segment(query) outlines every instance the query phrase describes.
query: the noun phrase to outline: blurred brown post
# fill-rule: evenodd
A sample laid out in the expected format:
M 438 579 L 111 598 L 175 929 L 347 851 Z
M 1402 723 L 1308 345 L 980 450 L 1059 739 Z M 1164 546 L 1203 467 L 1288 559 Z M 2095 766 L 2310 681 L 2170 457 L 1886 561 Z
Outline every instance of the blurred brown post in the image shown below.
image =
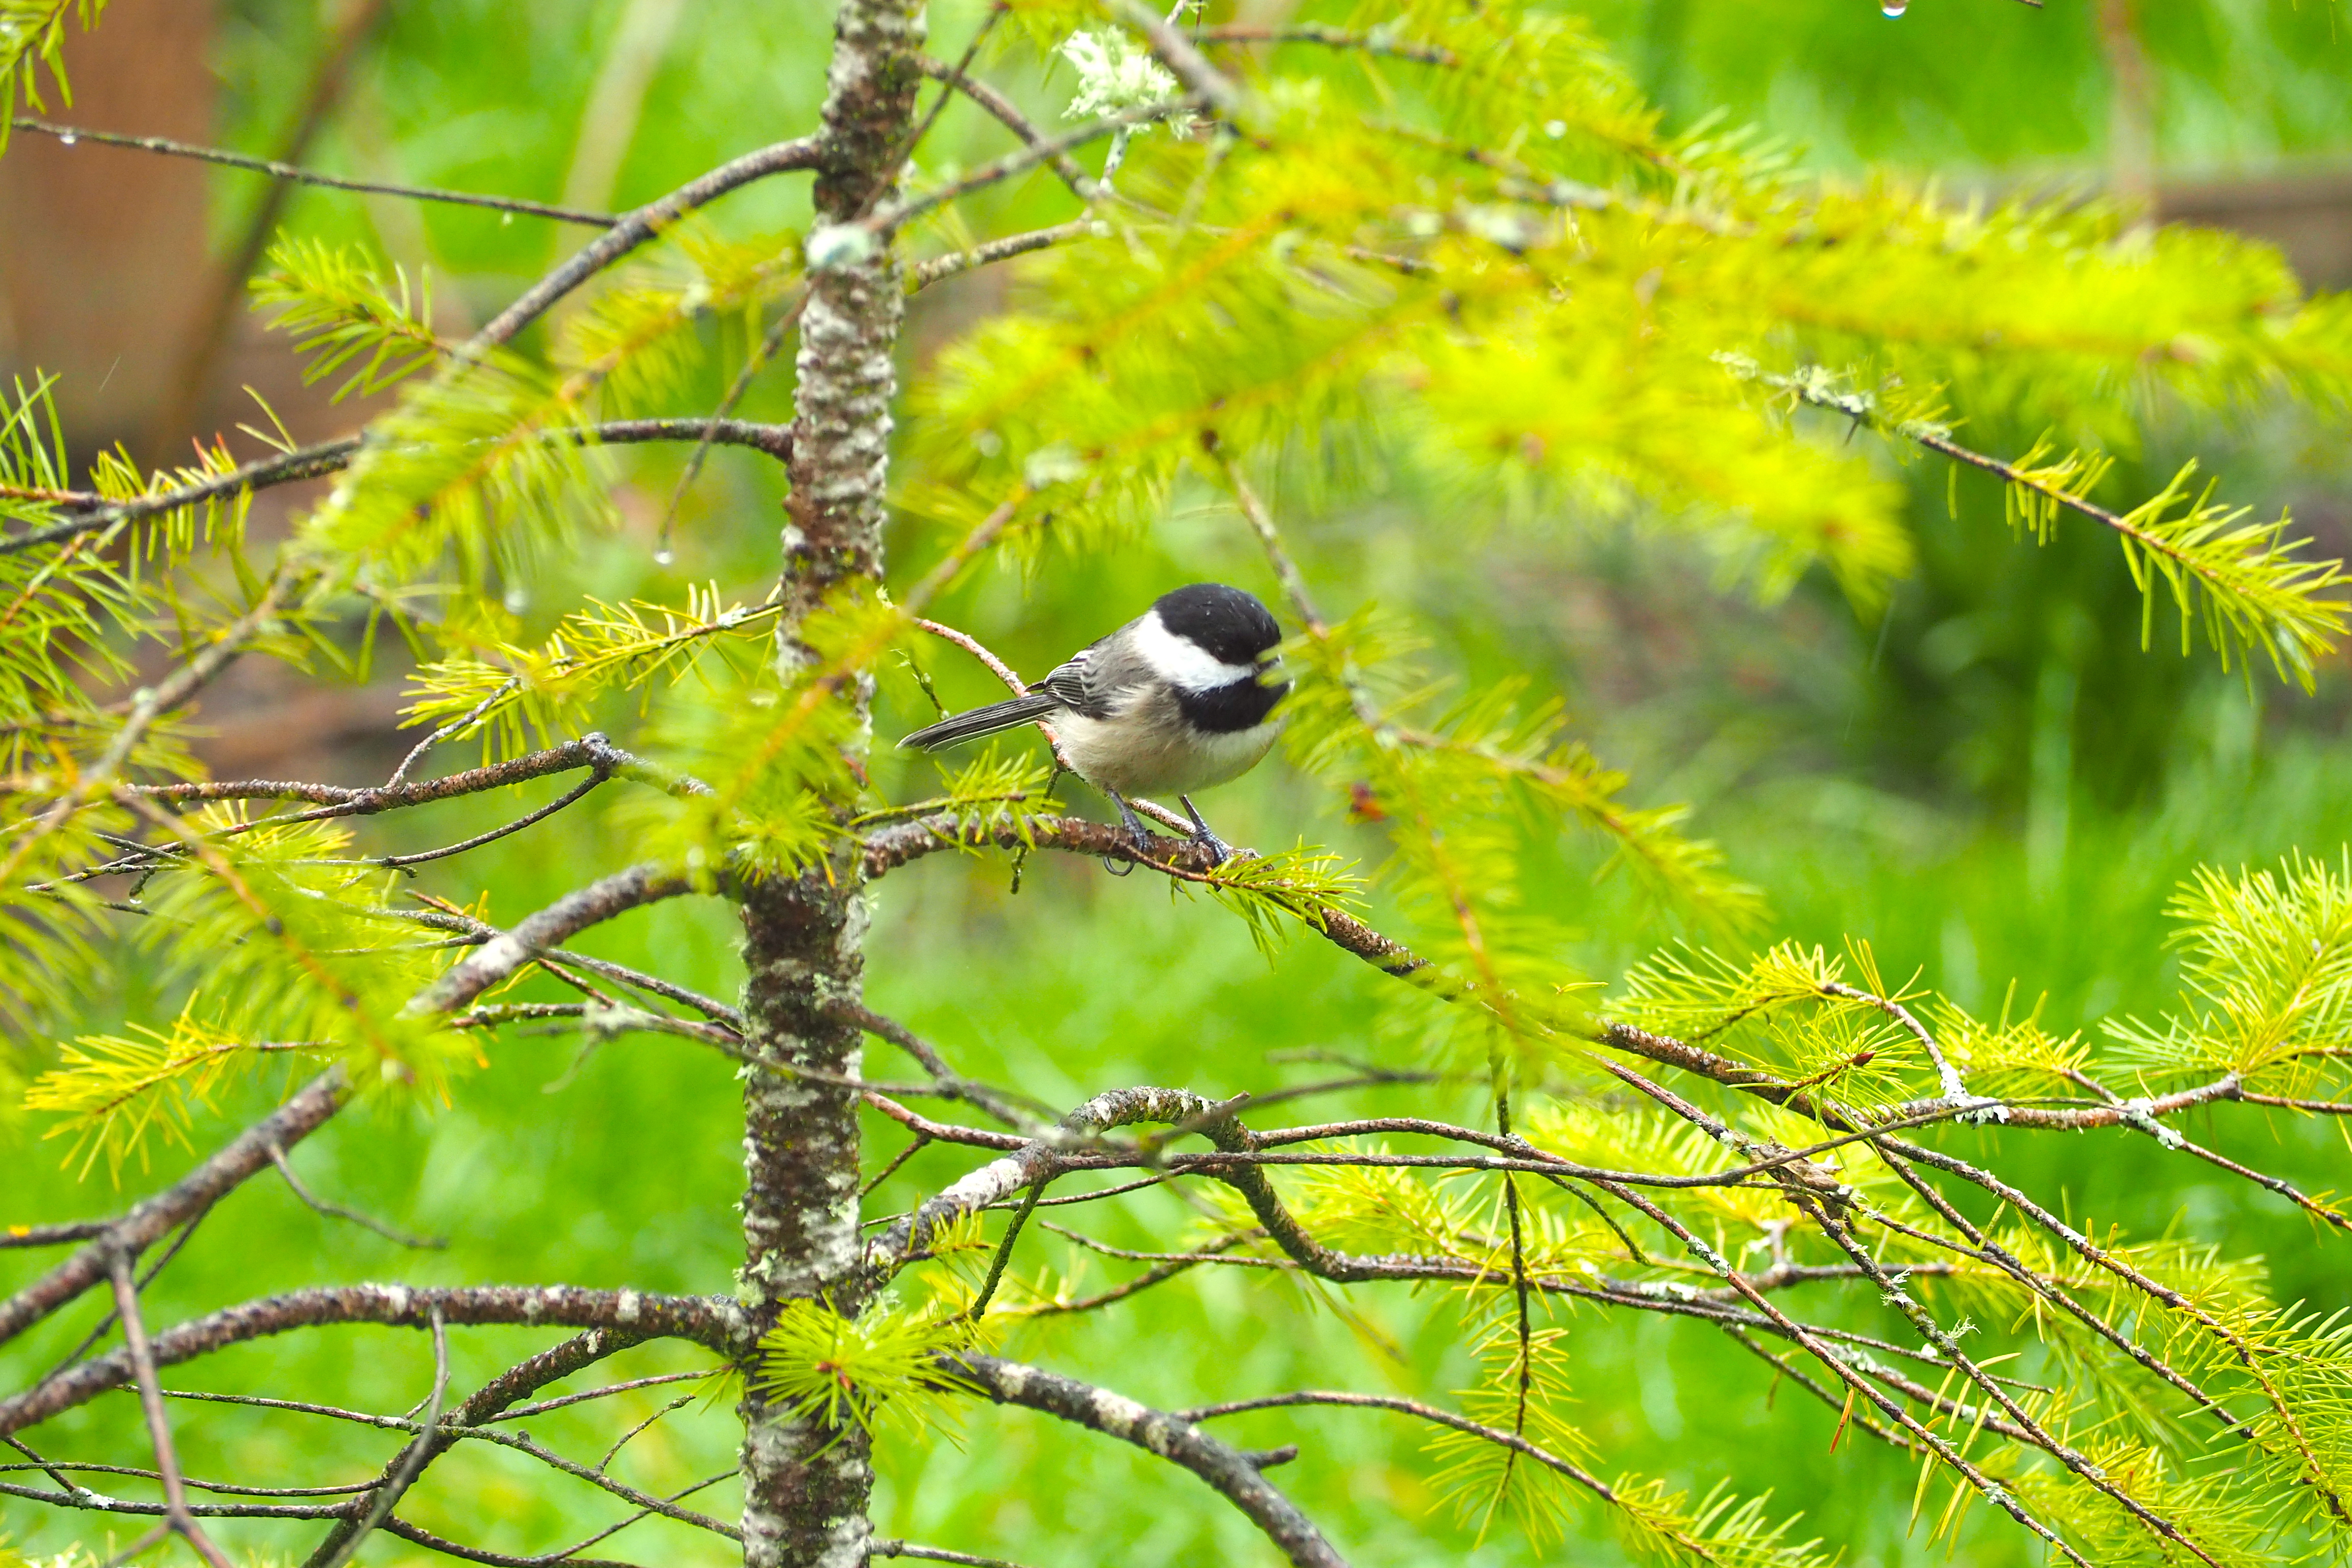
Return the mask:
M 28 377 L 36 367 L 61 377 L 56 395 L 77 455 L 138 437 L 166 395 L 173 362 L 203 306 L 206 287 L 207 184 L 203 165 L 135 152 L 17 132 L 0 162 L 0 373 Z M 47 93 L 52 119 L 206 142 L 213 138 L 217 89 L 209 58 L 217 21 L 215 0 L 112 0 L 94 33 L 70 32 L 64 51 L 74 96 L 69 111 L 54 92 Z

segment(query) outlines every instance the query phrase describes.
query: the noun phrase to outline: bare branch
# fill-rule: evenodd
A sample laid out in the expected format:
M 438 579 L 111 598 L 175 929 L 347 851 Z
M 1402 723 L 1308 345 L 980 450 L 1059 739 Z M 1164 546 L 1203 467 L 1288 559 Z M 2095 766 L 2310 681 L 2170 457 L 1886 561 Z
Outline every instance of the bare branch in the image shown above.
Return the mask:
M 132 1275 L 132 1253 L 118 1247 L 108 1259 L 117 1313 L 122 1325 L 126 1345 L 121 1354 L 131 1363 L 165 1495 L 165 1531 L 181 1535 L 212 1568 L 234 1567 L 191 1516 L 157 1377 L 156 1364 L 143 1323 Z
M 448 1238 L 418 1237 L 400 1230 L 356 1211 L 320 1199 L 314 1195 L 295 1173 L 282 1149 L 273 1146 L 269 1151 L 270 1158 L 289 1187 L 303 1203 L 320 1214 L 356 1224 L 401 1246 L 420 1249 L 446 1249 Z
M 483 1419 L 499 1422 L 524 1419 L 550 1411 L 641 1389 L 687 1381 L 698 1381 L 721 1374 L 728 1368 L 717 1367 L 651 1375 L 516 1407 Z
M 621 221 L 614 216 L 509 197 L 353 179 L 326 174 L 290 163 L 160 137 L 134 136 L 47 122 L 28 117 L 16 117 L 11 128 L 55 137 L 69 146 L 85 142 L 188 158 L 267 175 L 274 179 L 356 193 L 473 206 L 590 226 L 610 227 Z
M 1034 1128 L 1050 1112 L 1042 1103 L 1032 1101 L 1027 1108 L 1013 1103 L 1013 1095 L 968 1079 L 952 1069 L 936 1048 L 896 1021 L 884 1016 L 859 1004 L 841 1001 L 827 1009 L 835 1016 L 901 1048 L 931 1074 L 941 1092 L 976 1107 L 1013 1128 Z
M 74 1461 L 48 1461 L 37 1455 L 20 1440 L 13 1437 L 5 1440 L 20 1452 L 34 1456 L 34 1464 L 0 1466 L 0 1471 L 40 1470 L 71 1490 L 80 1490 L 60 1472 L 117 1475 L 158 1481 L 163 1479 L 161 1471 L 135 1467 Z M 183 1476 L 182 1480 L 186 1489 L 234 1496 L 283 1498 L 343 1497 L 366 1489 L 371 1483 L 360 1482 L 313 1488 L 264 1488 L 206 1480 Z
M 869 1542 L 866 1553 L 873 1558 L 899 1557 L 963 1565 L 967 1568 L 1022 1568 L 1018 1564 L 1003 1559 L 983 1556 L 910 1542 L 898 1539 L 885 1539 Z
M 889 826 L 866 836 L 866 874 L 870 879 L 940 851 L 989 845 L 1013 850 L 1024 845 L 1146 866 L 1180 879 L 1203 884 L 1214 881 L 1209 853 L 1189 839 L 1158 838 L 1139 848 L 1120 827 L 1074 817 L 1032 817 L 1018 825 L 982 826 L 948 813 Z M 1384 972 L 1400 977 L 1428 970 L 1428 962 L 1344 910 L 1327 906 L 1315 910 L 1317 933 Z
M 1062 224 L 1007 236 L 964 249 L 910 264 L 906 270 L 909 290 L 918 290 L 958 274 L 1049 247 L 1097 232 L 1095 219 L 1079 219 Z
M 749 1352 L 749 1336 L 740 1310 L 729 1297 L 687 1297 L 563 1286 L 498 1286 L 433 1288 L 366 1284 L 308 1289 L 237 1305 L 166 1329 L 152 1338 L 152 1354 L 157 1366 L 174 1365 L 234 1344 L 304 1328 L 361 1322 L 424 1329 L 436 1310 L 450 1325 L 499 1324 L 602 1329 L 635 1336 L 687 1339 L 731 1357 Z M 0 1436 L 20 1431 L 133 1380 L 133 1370 L 127 1352 L 121 1351 L 61 1370 L 27 1391 L 0 1402 Z
M 1570 1479 L 1607 1502 L 1619 1502 L 1617 1491 L 1594 1475 L 1514 1433 L 1490 1426 L 1432 1405 L 1404 1398 L 1328 1391 L 1303 1391 L 1236 1401 L 1180 1412 L 1180 1418 L 1194 1422 L 1259 1410 L 1318 1405 L 1379 1409 L 1404 1414 L 1474 1436 L 1541 1464 Z
M 953 87 L 1005 126 L 1026 147 L 1036 148 L 1045 143 L 1046 136 L 1026 114 L 987 83 L 966 76 L 955 76 L 948 62 L 919 54 L 915 61 L 925 75 L 945 82 L 953 77 Z M 1064 150 L 1057 149 L 1048 153 L 1045 160 L 1079 199 L 1091 202 L 1100 192 L 1097 183 Z
M 878 207 L 867 217 L 843 227 L 860 228 L 877 237 L 892 233 L 929 211 L 1013 177 L 1071 150 L 1120 131 L 1194 112 L 1205 106 L 1205 100 L 1193 96 L 1135 107 L 1036 142 L 933 190 Z
M 1153 53 L 1185 87 L 1203 103 L 1229 115 L 1240 100 L 1234 85 L 1205 59 L 1179 28 L 1143 0 L 1118 0 L 1115 8 L 1149 40 Z
M 388 1517 L 380 1528 L 386 1533 L 442 1554 L 464 1561 L 488 1564 L 494 1568 L 637 1568 L 633 1564 L 613 1560 L 583 1558 L 565 1552 L 536 1557 L 521 1557 L 489 1552 L 447 1540 L 396 1516 Z
M 677 1396 L 631 1427 L 614 1442 L 600 1458 L 593 1468 L 599 1473 L 608 1470 L 614 1459 L 629 1442 L 670 1414 L 695 1402 L 700 1395 L 690 1394 Z
M 449 970 L 407 1005 L 410 1014 L 446 1014 L 456 1010 L 578 932 L 634 908 L 696 890 L 693 881 L 682 873 L 648 863 L 613 874 L 558 900 L 493 939 Z
M 1186 1419 L 1149 1408 L 1115 1393 L 1029 1365 L 985 1355 L 940 1358 L 940 1369 L 950 1377 L 976 1387 L 997 1403 L 1020 1405 L 1122 1439 L 1194 1472 L 1251 1519 L 1297 1568 L 1344 1568 L 1344 1562 L 1310 1521 L 1265 1480 L 1246 1455 L 1205 1434 Z
M 38 1226 L 14 1226 L 0 1229 L 0 1250 L 17 1248 L 36 1248 L 67 1245 L 102 1236 L 114 1221 L 87 1221 Z
M 646 205 L 622 216 L 608 231 L 560 264 L 473 336 L 460 353 L 468 361 L 506 343 L 555 303 L 600 271 L 670 227 L 681 217 L 734 190 L 776 174 L 817 169 L 825 153 L 818 138 L 807 137 L 771 145 L 727 163 Z
M 601 764 L 591 771 L 590 776 L 554 800 L 506 823 L 457 843 L 425 851 L 368 858 L 355 863 L 394 868 L 404 868 L 459 855 L 497 841 L 541 822 L 572 805 L 606 781 L 610 775 Z

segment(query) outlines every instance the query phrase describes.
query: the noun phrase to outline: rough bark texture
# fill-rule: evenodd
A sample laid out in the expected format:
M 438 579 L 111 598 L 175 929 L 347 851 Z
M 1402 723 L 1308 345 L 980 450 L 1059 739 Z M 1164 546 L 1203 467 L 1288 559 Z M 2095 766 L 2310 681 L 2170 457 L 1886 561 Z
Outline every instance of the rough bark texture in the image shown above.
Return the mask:
M 895 351 L 903 306 L 898 269 L 883 246 L 813 270 L 801 332 L 783 567 L 789 611 L 779 629 L 779 655 L 788 666 L 806 655 L 795 637 L 798 623 L 843 584 L 878 577 Z M 818 1297 L 846 1314 L 863 1306 L 857 1240 L 858 1131 L 855 1097 L 837 1087 L 757 1068 L 746 1071 L 746 1250 L 740 1299 L 762 1331 L 787 1303 Z M 766 1058 L 840 1078 L 858 1075 L 862 1032 L 828 1011 L 860 1000 L 866 911 L 861 856 L 845 845 L 829 875 L 747 889 L 743 900 L 750 1043 Z M 866 1436 L 793 1416 L 760 1397 L 753 1379 L 740 1408 L 745 1422 L 743 1540 L 746 1568 L 858 1568 L 866 1559 L 871 1470 Z M 920 0 L 844 0 L 838 16 L 814 198 L 819 227 L 853 221 L 890 192 L 915 103 Z

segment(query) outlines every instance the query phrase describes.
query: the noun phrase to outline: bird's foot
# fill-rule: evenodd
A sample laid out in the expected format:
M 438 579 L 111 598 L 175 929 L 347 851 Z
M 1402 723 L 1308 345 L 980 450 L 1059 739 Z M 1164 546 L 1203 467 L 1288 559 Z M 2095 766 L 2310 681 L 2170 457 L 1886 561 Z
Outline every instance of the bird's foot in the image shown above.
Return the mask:
M 1115 791 L 1105 791 L 1121 816 L 1123 824 L 1138 856 L 1148 858 L 1151 854 L 1152 838 L 1122 795 Z M 1102 862 L 1107 872 L 1117 877 L 1129 876 L 1135 868 L 1134 861 L 1120 860 L 1106 856 Z
M 1223 840 L 1211 829 L 1187 795 L 1179 795 L 1180 799 L 1195 829 L 1189 842 L 1207 855 L 1213 867 L 1220 865 L 1236 858 L 1242 853 Z

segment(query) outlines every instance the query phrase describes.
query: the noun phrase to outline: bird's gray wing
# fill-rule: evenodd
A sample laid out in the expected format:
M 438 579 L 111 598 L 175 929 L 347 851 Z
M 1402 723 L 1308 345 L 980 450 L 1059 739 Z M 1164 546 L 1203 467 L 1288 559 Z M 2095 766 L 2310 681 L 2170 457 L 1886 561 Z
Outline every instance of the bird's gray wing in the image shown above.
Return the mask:
M 1148 681 L 1150 672 L 1136 655 L 1124 651 L 1115 633 L 1083 650 L 1045 676 L 1035 689 L 1048 694 L 1072 711 L 1097 720 L 1113 717 L 1131 691 Z

